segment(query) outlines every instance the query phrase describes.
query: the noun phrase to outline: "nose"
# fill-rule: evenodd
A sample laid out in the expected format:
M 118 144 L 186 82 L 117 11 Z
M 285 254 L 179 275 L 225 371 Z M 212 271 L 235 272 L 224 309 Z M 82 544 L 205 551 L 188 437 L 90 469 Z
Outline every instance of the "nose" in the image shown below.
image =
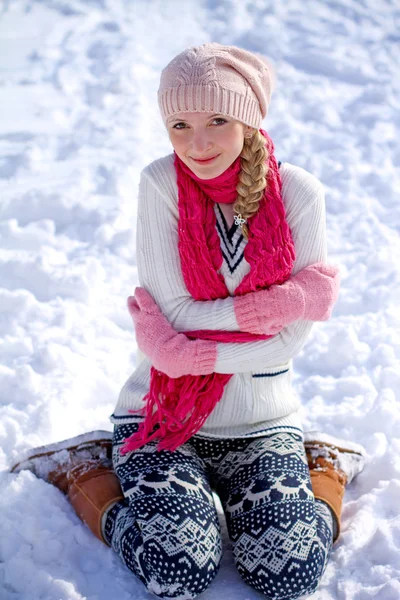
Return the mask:
M 199 130 L 193 132 L 191 142 L 192 150 L 196 157 L 204 154 L 212 148 L 212 143 L 210 139 L 206 130 Z

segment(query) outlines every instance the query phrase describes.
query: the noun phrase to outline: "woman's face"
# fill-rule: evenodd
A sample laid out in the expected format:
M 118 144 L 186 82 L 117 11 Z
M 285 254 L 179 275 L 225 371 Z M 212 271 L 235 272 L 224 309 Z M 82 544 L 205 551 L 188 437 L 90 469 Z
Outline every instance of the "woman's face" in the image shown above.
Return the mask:
M 216 177 L 225 171 L 236 159 L 242 152 L 245 132 L 252 131 L 252 128 L 230 117 L 210 112 L 182 112 L 169 117 L 167 123 L 169 136 L 174 149 L 179 158 L 201 179 L 210 179 Z M 217 157 L 208 162 L 197 162 L 197 159 L 207 159 Z

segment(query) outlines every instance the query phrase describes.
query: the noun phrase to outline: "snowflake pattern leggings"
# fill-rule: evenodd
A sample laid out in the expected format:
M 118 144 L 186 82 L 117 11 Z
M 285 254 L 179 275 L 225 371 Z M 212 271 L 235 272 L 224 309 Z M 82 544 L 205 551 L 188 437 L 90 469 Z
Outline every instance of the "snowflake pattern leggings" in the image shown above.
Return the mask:
M 244 581 L 268 598 L 290 600 L 314 592 L 325 569 L 332 542 L 332 517 L 329 509 L 323 502 L 314 500 L 303 443 L 298 433 L 274 432 L 263 437 L 222 439 L 194 436 L 175 451 L 156 451 L 156 443 L 150 443 L 140 449 L 122 456 L 120 452 L 124 439 L 138 429 L 136 423 L 115 426 L 113 442 L 113 463 L 126 499 L 111 507 L 103 520 L 103 531 L 107 540 L 128 568 L 132 570 L 152 593 L 161 598 L 192 599 L 205 590 L 218 571 L 222 552 L 220 525 L 212 494 L 212 488 L 219 495 L 225 514 L 236 566 Z

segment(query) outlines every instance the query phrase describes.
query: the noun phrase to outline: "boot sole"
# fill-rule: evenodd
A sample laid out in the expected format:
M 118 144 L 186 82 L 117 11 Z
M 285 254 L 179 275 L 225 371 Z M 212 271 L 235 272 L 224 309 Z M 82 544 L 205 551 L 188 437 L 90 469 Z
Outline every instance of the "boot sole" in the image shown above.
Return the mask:
M 86 447 L 90 447 L 95 442 L 97 444 L 106 446 L 111 444 L 113 433 L 105 430 L 96 430 L 98 431 L 88 432 L 59 442 L 30 449 L 27 453 L 20 457 L 19 461 L 11 467 L 10 472 L 18 472 L 18 469 L 22 471 L 22 465 L 32 459 L 50 455 L 63 450 L 73 450 L 79 447 L 83 449 Z
M 304 432 L 304 444 L 305 448 L 313 446 L 317 447 L 323 445 L 336 449 L 340 452 L 359 455 L 365 459 L 367 455 L 366 450 L 360 445 L 356 443 L 347 441 L 328 434 L 312 431 L 310 432 Z

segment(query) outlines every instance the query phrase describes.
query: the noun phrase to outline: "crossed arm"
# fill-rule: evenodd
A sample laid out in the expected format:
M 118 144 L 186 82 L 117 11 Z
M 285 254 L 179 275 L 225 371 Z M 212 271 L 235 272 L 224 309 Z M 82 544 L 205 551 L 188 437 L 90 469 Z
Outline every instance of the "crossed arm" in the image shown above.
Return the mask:
M 204 329 L 235 331 L 243 330 L 243 311 L 239 306 L 237 296 L 209 301 L 195 301 L 187 290 L 179 266 L 177 219 L 177 210 L 171 199 L 162 194 L 156 183 L 144 173 L 140 181 L 137 232 L 137 263 L 140 286 L 150 294 L 162 317 L 175 332 Z M 270 339 L 242 344 L 212 342 L 213 347 L 204 345 L 212 343 L 201 340 L 195 349 L 196 342 L 187 342 L 200 360 L 202 351 L 209 359 L 197 363 L 197 369 L 205 365 L 209 372 L 230 373 L 260 370 L 285 363 L 301 350 L 310 332 L 312 321 L 305 318 L 288 319 L 284 322 L 286 304 L 279 308 L 283 318 L 281 330 Z M 290 222 L 296 253 L 293 276 L 312 264 L 326 262 L 325 206 L 322 186 L 310 200 L 305 211 Z M 262 300 L 267 309 L 269 300 L 277 302 L 273 294 L 264 294 Z M 153 361 L 152 348 L 142 346 L 138 338 L 138 345 Z M 270 290 L 279 287 L 283 288 L 283 286 L 271 286 Z M 256 301 L 253 306 L 257 307 L 261 303 Z M 193 364 L 190 373 L 195 374 Z M 262 291 L 251 294 L 260 294 L 260 302 Z M 138 337 L 138 323 L 135 322 Z M 136 309 L 136 316 L 141 314 Z M 259 315 L 254 316 L 259 322 Z M 172 332 L 166 337 L 171 338 Z

